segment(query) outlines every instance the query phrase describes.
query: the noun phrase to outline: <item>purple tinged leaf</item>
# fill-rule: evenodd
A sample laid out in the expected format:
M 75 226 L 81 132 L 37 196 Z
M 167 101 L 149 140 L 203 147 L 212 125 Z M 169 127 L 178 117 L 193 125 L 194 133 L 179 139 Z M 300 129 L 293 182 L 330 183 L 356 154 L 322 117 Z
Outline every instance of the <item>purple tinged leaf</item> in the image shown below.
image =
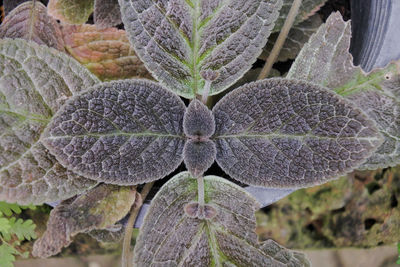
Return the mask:
M 0 194 L 0 200 L 22 204 L 50 202 L 71 197 L 94 186 L 95 182 L 84 178 L 62 167 L 43 145 L 39 138 L 52 116 L 64 103 L 70 96 L 99 82 L 91 73 L 70 57 L 56 50 L 19 39 L 2 39 L 0 43 Z
M 51 211 L 46 230 L 42 237 L 37 240 L 34 245 L 32 254 L 36 257 L 46 258 L 59 253 L 63 247 L 67 246 L 72 242 L 71 238 L 77 234 L 90 231 L 96 229 L 105 229 L 114 224 L 121 219 L 127 214 L 134 203 L 140 196 L 133 187 L 122 187 L 111 185 L 101 184 L 88 192 L 75 198 L 64 201 Z
M 186 141 L 184 148 L 183 153 L 184 160 L 186 167 L 194 177 L 198 177 L 202 175 L 206 170 L 210 168 L 215 159 L 216 155 L 216 147 L 214 142 L 210 140 L 205 140 L 201 141 L 190 139 Z
M 122 23 L 121 16 L 120 7 L 118 3 L 118 0 L 95 0 L 94 9 L 94 20 L 95 24 L 99 29 L 103 29 L 115 26 Z
M 53 118 L 42 137 L 43 142 L 50 151 L 63 165 L 77 173 L 94 180 L 109 183 L 123 185 L 130 185 L 153 181 L 162 178 L 177 168 L 182 161 L 182 152 L 185 140 L 182 127 L 183 115 L 186 107 L 181 99 L 173 93 L 156 83 L 146 80 L 125 80 L 107 83 L 103 83 L 90 89 L 84 93 L 69 100 Z
M 288 77 L 302 79 L 326 86 L 358 105 L 369 117 L 375 121 L 379 130 L 384 138 L 384 142 L 368 160 L 358 168 L 363 169 L 374 169 L 394 166 L 400 163 L 400 103 L 399 98 L 400 78 L 400 61 L 394 62 L 384 68 L 375 70 L 367 74 L 359 67 L 353 65 L 353 59 L 349 51 L 351 35 L 351 22 L 344 22 L 339 12 L 331 15 L 325 24 L 321 26 L 317 33 L 313 35 L 304 47 L 288 73 Z
M 7 15 L 14 9 L 21 4 L 28 1 L 29 0 L 5 0 L 4 2 L 3 0 L 4 10 L 5 15 Z
M 303 81 L 280 79 L 269 79 L 260 81 L 242 86 L 224 97 L 213 109 L 216 123 L 216 131 L 213 138 L 217 147 L 217 162 L 223 170 L 233 178 L 247 184 L 259 186 L 274 187 L 302 187 L 320 184 L 346 173 L 358 167 L 375 151 L 382 141 L 381 137 L 374 123 L 360 110 L 350 102 L 325 88 Z
M 197 180 L 191 177 L 190 173 L 184 172 L 175 176 L 164 185 L 152 201 L 136 242 L 133 262 L 134 266 L 153 266 L 157 265 L 165 267 L 180 266 L 209 266 L 213 263 L 220 266 L 238 266 L 242 267 L 253 266 L 310 266 L 308 261 L 303 254 L 285 249 L 271 240 L 259 243 L 255 232 L 256 222 L 254 213 L 259 207 L 258 203 L 243 189 L 224 179 L 214 176 L 204 176 L 206 205 L 200 208 L 197 203 Z
M 211 83 L 210 95 L 216 94 L 226 89 L 242 76 L 245 72 L 249 70 L 264 46 L 276 20 L 281 4 L 281 0 L 259 0 L 219 1 L 201 0 L 197 1 L 173 0 L 161 1 L 141 0 L 137 1 L 129 0 L 119 0 L 123 21 L 131 42 L 138 55 L 155 78 L 171 90 L 186 98 L 192 98 L 197 94 L 202 94 L 205 81 L 200 72 L 211 70 L 219 73 L 218 78 Z
M 20 5 L 11 11 L 0 26 L 0 38 L 21 38 L 29 41 L 33 41 L 39 44 L 44 44 L 48 46 L 64 52 L 64 46 L 61 31 L 57 22 L 52 17 L 48 16 L 46 7 L 41 3 L 37 1 L 29 1 Z
M 215 130 L 215 123 L 213 115 L 211 111 L 200 101 L 194 98 L 190 103 L 186 110 L 183 121 L 183 125 L 185 134 L 189 137 L 194 138 L 198 137 L 205 138 L 212 136 Z
M 82 24 L 86 22 L 94 9 L 94 0 L 49 0 L 48 7 L 48 14 L 59 20 L 63 23 L 68 24 Z

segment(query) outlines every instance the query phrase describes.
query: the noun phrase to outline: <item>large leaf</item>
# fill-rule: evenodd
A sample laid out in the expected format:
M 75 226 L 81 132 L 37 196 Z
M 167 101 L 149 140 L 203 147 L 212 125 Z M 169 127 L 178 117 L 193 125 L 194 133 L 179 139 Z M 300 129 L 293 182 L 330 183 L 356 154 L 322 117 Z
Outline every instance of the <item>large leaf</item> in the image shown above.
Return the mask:
M 48 257 L 59 253 L 63 247 L 67 246 L 72 242 L 71 238 L 79 233 L 86 232 L 96 229 L 103 229 L 114 224 L 121 219 L 128 213 L 136 198 L 141 196 L 131 187 L 122 187 L 111 185 L 102 184 L 80 196 L 74 199 L 67 200 L 61 203 L 51 211 L 46 231 L 41 238 L 36 241 L 33 248 L 33 255 L 39 257 Z
M 121 16 L 120 7 L 118 3 L 118 0 L 95 0 L 94 13 L 94 21 L 96 25 L 99 29 L 102 29 L 115 26 L 122 23 Z
M 400 61 L 390 64 L 385 68 L 366 73 L 359 67 L 354 66 L 352 57 L 349 52 L 351 33 L 351 27 L 350 22 L 344 22 L 339 13 L 335 13 L 329 17 L 325 25 L 323 25 L 304 47 L 289 72 L 288 77 L 307 80 L 311 82 L 326 86 L 354 102 L 372 118 L 376 121 L 377 126 L 384 137 L 384 142 L 372 156 L 359 168 L 366 169 L 373 169 L 394 166 L 400 163 L 400 107 L 399 94 L 400 82 L 399 78 L 400 70 L 399 66 Z
M 15 8 L 19 5 L 23 3 L 29 1 L 27 0 L 4 0 L 6 1 L 2 1 L 4 5 L 4 11 L 5 15 L 7 15 Z
M 197 94 L 202 94 L 205 81 L 200 73 L 206 70 L 213 70 L 219 74 L 218 78 L 211 84 L 211 94 L 216 94 L 230 86 L 244 74 L 252 66 L 265 44 L 274 24 L 281 4 L 281 0 L 254 0 L 220 1 L 200 0 L 196 1 L 188 0 L 171 0 L 163 1 L 141 0 L 137 1 L 129 0 L 120 0 L 122 19 L 131 42 L 139 56 L 146 66 L 159 81 L 182 96 L 192 98 Z
M 50 202 L 70 197 L 94 185 L 93 181 L 81 177 L 62 167 L 41 143 L 39 137 L 53 115 L 65 101 L 70 96 L 95 84 L 99 81 L 76 61 L 62 53 L 50 48 L 21 40 L 0 39 L 0 195 L 0 199 L 21 204 Z
M 213 109 L 216 125 L 214 140 L 217 146 L 217 162 L 223 170 L 233 178 L 251 185 L 271 187 L 300 187 L 316 185 L 337 177 L 350 171 L 357 167 L 367 159 L 381 143 L 381 137 L 374 123 L 360 110 L 353 104 L 327 89 L 307 82 L 275 78 L 256 82 L 240 87 L 224 97 Z
M 21 38 L 29 41 L 33 41 L 39 44 L 44 44 L 62 51 L 64 50 L 61 32 L 58 23 L 52 17 L 48 16 L 46 7 L 41 3 L 37 1 L 29 1 L 20 5 L 7 15 L 0 27 L 0 38 Z
M 271 240 L 259 243 L 255 231 L 256 222 L 254 213 L 259 207 L 258 203 L 243 189 L 224 179 L 214 176 L 206 176 L 204 181 L 205 185 L 205 195 L 206 203 L 205 208 L 215 209 L 209 218 L 201 219 L 194 217 L 187 213 L 189 204 L 197 201 L 197 180 L 191 177 L 189 173 L 184 172 L 175 176 L 163 186 L 152 201 L 137 239 L 134 254 L 134 266 L 234 266 L 309 266 L 308 262 L 302 254 L 290 251 L 280 246 Z
M 73 57 L 81 63 L 93 73 L 102 80 L 106 80 L 130 78 L 134 77 L 151 78 L 150 74 L 136 55 L 126 36 L 125 31 L 114 28 L 110 28 L 102 30 L 99 30 L 93 25 L 84 24 L 86 25 L 68 26 L 64 26 L 62 30 L 64 37 L 66 49 Z
M 321 24 L 322 24 L 322 20 L 318 14 L 317 14 L 304 21 L 292 27 L 289 32 L 284 44 L 281 49 L 277 61 L 281 61 L 283 62 L 289 59 L 295 59 L 298 54 L 301 50 L 304 45 L 308 41 L 312 34 L 316 32 Z M 278 37 L 279 33 L 273 33 L 270 37 L 259 58 L 267 61 L 270 51 L 272 51 L 274 45 Z
M 302 22 L 313 15 L 324 5 L 327 0 L 302 0 L 302 2 L 298 13 L 294 22 L 294 26 Z M 282 8 L 281 8 L 279 16 L 275 23 L 275 28 L 274 26 L 273 32 L 279 32 L 283 26 L 293 2 L 293 0 L 283 0 Z
M 43 142 L 63 165 L 84 176 L 99 181 L 122 185 L 143 183 L 159 179 L 171 172 L 182 162 L 182 151 L 185 139 L 183 134 L 182 123 L 185 106 L 179 97 L 156 83 L 145 80 L 126 80 L 101 84 L 84 93 L 69 100 L 55 116 L 44 134 Z
M 66 24 L 82 24 L 86 22 L 94 9 L 94 0 L 49 0 L 48 7 L 48 13 L 55 18 Z

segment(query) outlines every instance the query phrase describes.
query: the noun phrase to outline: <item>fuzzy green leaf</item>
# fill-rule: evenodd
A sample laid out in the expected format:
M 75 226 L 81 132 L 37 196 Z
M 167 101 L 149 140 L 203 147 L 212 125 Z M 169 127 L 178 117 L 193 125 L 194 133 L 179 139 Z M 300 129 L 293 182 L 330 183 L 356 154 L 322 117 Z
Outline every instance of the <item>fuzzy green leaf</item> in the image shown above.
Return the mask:
M 183 97 L 192 98 L 197 94 L 202 94 L 205 81 L 201 74 L 203 71 L 212 70 L 219 74 L 218 78 L 211 84 L 210 94 L 216 94 L 224 90 L 237 81 L 245 72 L 249 70 L 262 50 L 272 29 L 281 5 L 281 0 L 240 0 L 236 1 L 208 0 L 178 0 L 157 1 L 145 0 L 119 0 L 124 25 L 132 44 L 138 55 L 157 80 Z
M 18 252 L 11 246 L 3 243 L 3 244 L 0 245 L 0 254 L 1 266 L 4 267 L 14 267 L 14 266 L 13 262 L 16 260 L 14 255 L 18 255 Z
M 8 234 L 11 227 L 10 223 L 8 218 L 6 218 L 0 217 L 0 232 L 3 236 L 3 237 L 7 235 Z
M 349 52 L 351 33 L 351 22 L 344 22 L 339 12 L 329 16 L 327 21 L 309 41 L 304 47 L 288 73 L 288 77 L 305 80 L 326 86 L 355 103 L 372 119 L 376 122 L 378 128 L 384 138 L 384 142 L 377 150 L 360 168 L 365 169 L 374 169 L 394 166 L 400 163 L 400 85 L 400 61 L 391 63 L 384 68 L 375 70 L 367 74 L 359 67 L 353 65 L 353 58 Z
M 48 13 L 55 18 L 66 24 L 82 24 L 86 22 L 94 9 L 94 0 L 50 0 L 48 4 Z
M 71 238 L 79 233 L 86 232 L 96 229 L 104 229 L 114 224 L 125 216 L 129 211 L 138 196 L 133 187 L 122 187 L 111 185 L 101 184 L 88 192 L 75 198 L 64 201 L 51 211 L 46 232 L 34 243 L 32 255 L 45 258 L 59 253 L 63 247 L 67 246 L 72 242 Z
M 134 254 L 134 266 L 161 266 L 165 267 L 180 266 L 236 266 L 240 267 L 257 266 L 310 266 L 303 254 L 287 250 L 271 240 L 259 243 L 255 231 L 256 222 L 254 213 L 259 207 L 258 203 L 243 189 L 224 179 L 214 176 L 204 176 L 205 190 L 205 196 L 204 217 L 193 216 L 191 207 L 197 200 L 197 181 L 186 171 L 175 176 L 164 185 L 152 201 L 137 239 Z
M 68 198 L 95 185 L 95 182 L 81 177 L 62 167 L 43 145 L 39 139 L 42 132 L 54 114 L 69 97 L 99 82 L 90 72 L 73 59 L 58 51 L 45 46 L 40 46 L 35 43 L 22 40 L 1 39 L 0 44 L 0 180 L 0 200 L 22 204 L 32 203 L 36 204 Z

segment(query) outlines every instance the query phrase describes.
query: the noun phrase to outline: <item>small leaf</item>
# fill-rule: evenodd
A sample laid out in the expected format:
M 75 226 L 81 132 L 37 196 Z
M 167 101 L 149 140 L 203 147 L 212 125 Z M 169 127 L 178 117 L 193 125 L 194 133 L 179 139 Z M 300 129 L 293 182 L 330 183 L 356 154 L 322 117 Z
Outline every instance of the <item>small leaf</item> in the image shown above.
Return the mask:
M 8 234 L 11 227 L 9 220 L 9 219 L 2 217 L 0 217 L 0 233 L 4 236 L 6 236 Z
M 202 0 L 194 1 L 190 0 L 184 1 L 169 0 L 165 1 L 131 0 L 119 0 L 124 25 L 131 42 L 140 58 L 156 79 L 173 91 L 186 98 L 192 98 L 197 94 L 202 94 L 205 80 L 199 73 L 209 70 L 219 73 L 218 78 L 211 83 L 210 95 L 216 94 L 226 89 L 242 76 L 245 72 L 249 70 L 264 46 L 272 29 L 281 4 L 281 0 L 262 0 L 216 1 Z
M 211 111 L 202 103 L 199 100 L 195 99 L 190 102 L 190 103 L 185 112 L 183 123 L 184 131 L 187 137 L 204 137 L 208 138 L 214 133 L 215 129 L 215 123 L 214 118 Z
M 217 103 L 213 110 L 216 123 L 216 131 L 213 139 L 216 143 L 217 149 L 216 161 L 225 172 L 238 181 L 252 185 L 270 187 L 301 187 L 310 186 L 326 182 L 350 171 L 362 164 L 376 149 L 381 143 L 381 137 L 374 123 L 360 110 L 353 104 L 327 89 L 313 84 L 301 81 L 274 78 L 260 81 L 245 85 L 233 91 Z
M 33 222 L 33 221 L 29 219 L 30 220 L 17 219 L 13 217 L 14 218 L 10 218 L 9 222 L 11 227 L 8 232 L 10 233 L 8 234 L 15 234 L 20 241 L 27 240 L 36 239 L 37 237 L 35 231 L 36 226 Z
M 255 231 L 256 222 L 254 213 L 259 207 L 258 203 L 240 187 L 224 179 L 214 176 L 204 176 L 206 205 L 204 207 L 204 219 L 199 219 L 187 213 L 187 208 L 197 201 L 197 180 L 191 177 L 189 173 L 184 172 L 175 176 L 165 184 L 153 199 L 146 215 L 137 240 L 134 253 L 134 266 L 161 266 L 165 267 L 174 266 L 238 266 L 242 267 L 255 266 L 309 266 L 309 263 L 302 254 L 290 251 L 278 245 L 274 241 L 269 240 L 262 243 L 258 243 Z
M 7 216 L 11 216 L 13 213 L 20 214 L 22 210 L 21 211 L 21 206 L 17 205 L 19 204 L 4 202 L 5 201 L 0 201 L 0 215 L 3 214 Z
M 181 99 L 173 93 L 156 83 L 145 80 L 126 80 L 101 84 L 68 101 L 59 112 L 55 115 L 43 136 L 43 142 L 62 164 L 77 173 L 94 180 L 121 185 L 132 185 L 156 180 L 162 178 L 177 168 L 182 161 L 182 152 L 185 141 L 182 126 L 183 115 L 186 107 Z
M 216 147 L 214 143 L 210 140 L 198 141 L 191 139 L 189 139 L 185 144 L 183 152 L 184 160 L 186 167 L 194 177 L 199 177 L 211 166 L 215 159 L 216 155 Z
M 394 62 L 382 69 L 378 69 L 366 74 L 361 68 L 353 65 L 353 58 L 349 52 L 351 33 L 351 22 L 344 22 L 341 16 L 338 12 L 329 17 L 327 21 L 309 41 L 302 50 L 289 72 L 288 77 L 305 80 L 326 86 L 357 104 L 368 116 L 375 121 L 379 130 L 384 137 L 384 141 L 374 154 L 359 168 L 364 169 L 374 169 L 394 166 L 400 163 L 400 103 L 399 99 L 400 77 L 400 61 Z
M 29 41 L 33 41 L 39 44 L 44 44 L 48 46 L 63 51 L 64 51 L 61 31 L 57 22 L 52 17 L 48 16 L 46 7 L 41 3 L 37 1 L 29 1 L 20 5 L 7 15 L 0 27 L 0 38 L 21 38 Z
M 125 31 L 114 28 L 110 28 L 102 30 L 97 29 L 94 25 L 86 25 L 68 26 L 62 27 L 67 52 L 93 73 L 102 80 L 122 79 L 135 77 L 148 78 L 152 78 L 143 64 L 135 54 L 126 36 Z
M 0 256 L 2 267 L 14 267 L 14 266 L 13 262 L 16 260 L 14 255 L 18 255 L 18 251 L 17 251 L 11 246 L 7 244 L 4 243 L 0 245 Z
M 324 5 L 327 0 L 303 0 L 300 7 L 299 11 L 294 22 L 294 26 L 304 21 L 313 15 Z M 283 0 L 282 8 L 281 8 L 279 16 L 275 23 L 275 28 L 274 26 L 273 32 L 279 32 L 282 28 L 285 21 L 287 17 L 294 0 Z
M 0 44 L 0 180 L 0 200 L 22 204 L 38 204 L 68 198 L 95 185 L 93 181 L 81 177 L 63 168 L 42 144 L 39 138 L 42 132 L 53 115 L 70 96 L 99 82 L 92 74 L 73 59 L 56 50 L 19 39 L 1 39 Z
M 82 24 L 86 22 L 94 9 L 94 0 L 49 0 L 48 7 L 48 13 L 56 19 L 57 19 L 64 23 L 69 24 Z
M 79 233 L 86 232 L 96 229 L 103 229 L 114 224 L 121 219 L 128 213 L 138 194 L 132 187 L 122 187 L 111 185 L 101 184 L 88 192 L 73 199 L 67 200 L 61 203 L 51 211 L 49 220 L 47 225 L 47 229 L 43 236 L 36 241 L 34 245 L 32 254 L 37 257 L 49 257 L 60 252 L 63 247 L 67 246 L 72 242 L 71 238 Z
M 296 25 L 291 28 L 277 59 L 277 61 L 286 61 L 290 59 L 295 59 L 298 54 L 301 50 L 303 46 L 309 39 L 311 35 L 317 31 L 319 27 L 322 23 L 322 20 L 318 14 L 312 16 L 306 20 Z M 269 54 L 273 47 L 278 37 L 279 33 L 273 33 L 268 40 L 267 44 L 264 48 L 262 53 L 259 58 L 265 60 L 268 58 Z
M 115 26 L 122 23 L 121 16 L 120 7 L 118 3 L 118 0 L 95 0 L 94 13 L 94 20 L 95 24 L 99 29 L 103 29 Z

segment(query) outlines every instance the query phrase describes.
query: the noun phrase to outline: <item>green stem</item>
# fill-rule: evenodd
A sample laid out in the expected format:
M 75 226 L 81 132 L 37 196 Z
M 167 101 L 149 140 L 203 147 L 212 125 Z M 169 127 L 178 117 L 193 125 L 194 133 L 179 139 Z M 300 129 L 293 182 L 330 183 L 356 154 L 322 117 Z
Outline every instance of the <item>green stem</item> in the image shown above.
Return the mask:
M 289 32 L 294 22 L 302 2 L 302 0 L 294 0 L 290 10 L 288 14 L 284 24 L 278 37 L 271 52 L 268 57 L 266 62 L 261 72 L 258 77 L 258 80 L 265 79 L 269 74 L 283 46 Z

